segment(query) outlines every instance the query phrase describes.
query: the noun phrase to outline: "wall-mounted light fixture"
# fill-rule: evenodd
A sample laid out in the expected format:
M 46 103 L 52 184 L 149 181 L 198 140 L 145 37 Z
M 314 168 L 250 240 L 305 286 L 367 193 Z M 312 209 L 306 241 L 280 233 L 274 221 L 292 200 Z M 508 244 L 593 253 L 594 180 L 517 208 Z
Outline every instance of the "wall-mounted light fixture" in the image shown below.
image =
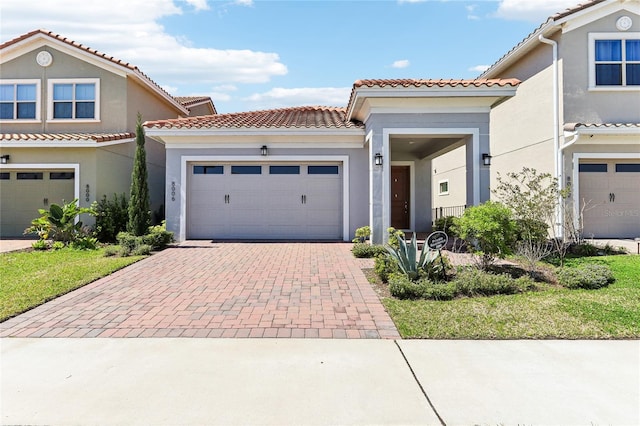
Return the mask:
M 8 163 L 10 159 L 10 155 L 4 155 L 0 156 L 0 163 L 2 164 L 6 164 Z
M 482 156 L 482 161 L 484 166 L 490 166 L 491 164 L 491 160 L 492 156 L 491 155 L 487 153 L 483 153 Z
M 376 153 L 374 157 L 374 164 L 377 166 L 381 166 L 383 163 L 383 157 L 380 153 Z
M 260 152 L 262 156 L 267 156 L 268 152 L 268 149 L 266 145 L 264 145 L 260 148 Z

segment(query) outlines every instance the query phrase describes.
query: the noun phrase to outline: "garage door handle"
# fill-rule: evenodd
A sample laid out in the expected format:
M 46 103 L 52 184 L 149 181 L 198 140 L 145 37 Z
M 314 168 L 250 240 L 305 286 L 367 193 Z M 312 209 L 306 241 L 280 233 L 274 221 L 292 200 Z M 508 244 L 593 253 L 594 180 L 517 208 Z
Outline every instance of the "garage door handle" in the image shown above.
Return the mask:
M 225 204 L 229 204 L 230 202 L 230 197 L 227 193 L 225 196 Z
M 306 199 L 306 195 L 302 195 L 301 198 L 301 202 L 302 204 L 306 204 L 307 200 Z
M 610 202 L 613 202 L 611 203 L 615 202 L 615 195 L 614 193 L 610 193 L 609 196 Z

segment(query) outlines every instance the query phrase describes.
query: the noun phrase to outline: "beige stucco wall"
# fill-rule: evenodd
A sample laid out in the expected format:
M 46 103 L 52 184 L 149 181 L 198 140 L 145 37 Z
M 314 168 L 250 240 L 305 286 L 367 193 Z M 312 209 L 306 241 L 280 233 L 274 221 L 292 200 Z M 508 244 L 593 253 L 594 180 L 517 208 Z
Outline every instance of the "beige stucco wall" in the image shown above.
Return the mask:
M 433 159 L 432 164 L 433 175 L 432 182 L 432 208 L 444 207 L 461 206 L 466 205 L 466 147 L 462 146 Z M 444 180 L 448 180 L 449 184 L 449 195 L 439 195 L 439 183 Z

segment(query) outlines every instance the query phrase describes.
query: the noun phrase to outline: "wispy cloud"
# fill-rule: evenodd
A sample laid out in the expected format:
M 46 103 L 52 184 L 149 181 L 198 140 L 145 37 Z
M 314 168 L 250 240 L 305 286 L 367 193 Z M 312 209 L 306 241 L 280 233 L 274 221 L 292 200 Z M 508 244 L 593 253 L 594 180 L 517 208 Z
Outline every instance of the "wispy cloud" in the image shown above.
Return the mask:
M 473 4 L 471 5 L 466 5 L 465 8 L 467 12 L 467 19 L 472 20 L 479 20 L 480 18 L 475 12 L 477 8 L 477 5 Z
M 293 106 L 310 105 L 344 106 L 349 97 L 351 91 L 351 87 L 343 87 L 339 88 L 329 87 L 320 87 L 318 88 L 275 88 L 263 93 L 257 93 L 243 99 L 251 104 L 252 109 L 276 108 Z
M 496 16 L 504 19 L 513 20 L 520 20 L 536 22 L 542 22 L 551 15 L 577 5 L 580 1 L 576 0 L 501 0 L 496 12 Z
M 243 6 L 253 6 L 254 3 L 253 0 L 234 0 L 234 4 L 240 5 Z
M 410 61 L 405 59 L 403 60 L 398 60 L 393 62 L 391 66 L 393 68 L 402 69 L 406 68 L 410 66 Z
M 477 65 L 468 69 L 468 71 L 471 71 L 481 73 L 487 70 L 490 66 L 488 65 Z
M 205 0 L 154 0 L 152 8 L 147 0 L 110 0 L 106 2 L 75 0 L 40 1 L 36 0 L 3 0 L 0 21 L 3 41 L 42 27 L 125 61 L 135 64 L 161 84 L 166 84 L 175 87 L 195 81 L 219 84 L 265 83 L 275 76 L 286 75 L 288 71 L 277 53 L 248 50 L 220 49 L 213 47 L 197 47 L 188 38 L 178 34 L 169 34 L 160 22 L 161 18 L 183 14 L 186 7 L 201 9 L 209 6 Z

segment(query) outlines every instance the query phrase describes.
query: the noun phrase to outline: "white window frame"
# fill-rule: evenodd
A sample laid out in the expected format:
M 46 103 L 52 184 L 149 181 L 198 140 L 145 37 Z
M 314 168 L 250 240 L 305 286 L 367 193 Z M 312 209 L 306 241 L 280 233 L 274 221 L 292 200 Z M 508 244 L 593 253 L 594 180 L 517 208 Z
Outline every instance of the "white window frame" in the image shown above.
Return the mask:
M 0 119 L 0 123 L 32 123 L 41 122 L 41 80 L 37 79 L 0 79 L 0 84 L 14 85 L 14 86 L 22 84 L 26 85 L 31 84 L 35 84 L 36 88 L 36 100 L 35 119 L 22 119 L 17 118 L 9 119 Z M 15 106 L 17 103 L 17 99 L 14 99 L 14 116 L 17 112 L 17 108 Z
M 438 181 L 438 195 L 440 196 L 449 195 L 449 190 L 450 188 L 449 183 L 449 179 L 446 179 Z M 441 185 L 443 184 L 446 183 L 447 189 L 446 191 L 442 191 Z
M 47 116 L 47 122 L 65 123 L 92 122 L 100 122 L 100 78 L 76 78 L 74 79 L 48 79 Z M 65 118 L 60 119 L 54 118 L 54 101 L 53 96 L 55 84 L 95 84 L 95 93 L 94 118 L 89 119 Z M 75 100 L 73 100 L 74 107 L 73 109 L 75 112 Z
M 625 85 L 626 81 L 626 66 L 627 62 L 625 57 L 626 53 L 624 47 L 622 50 L 622 59 L 621 63 L 622 69 L 623 81 L 623 85 L 611 85 L 607 86 L 603 85 L 596 85 L 596 72 L 595 49 L 595 44 L 596 40 L 627 40 L 631 39 L 636 40 L 640 40 L 640 32 L 636 32 L 624 33 L 619 32 L 615 33 L 588 33 L 588 55 L 589 77 L 589 91 L 640 91 L 640 85 L 633 85 L 629 86 Z M 636 63 L 634 60 L 632 63 Z

